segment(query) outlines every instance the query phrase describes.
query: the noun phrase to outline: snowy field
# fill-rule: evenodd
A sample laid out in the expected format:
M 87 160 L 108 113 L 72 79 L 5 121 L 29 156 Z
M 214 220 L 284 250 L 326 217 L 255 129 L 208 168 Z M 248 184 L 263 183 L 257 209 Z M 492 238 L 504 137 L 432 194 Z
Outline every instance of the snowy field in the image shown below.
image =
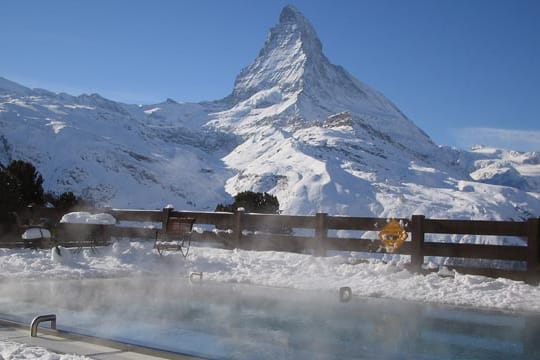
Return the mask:
M 61 257 L 53 250 L 0 249 L 0 281 L 19 279 L 31 280 L 50 279 L 111 278 L 145 275 L 167 274 L 187 278 L 191 272 L 203 272 L 204 280 L 227 283 L 238 283 L 277 287 L 284 287 L 337 293 L 341 286 L 351 286 L 354 295 L 362 297 L 376 297 L 512 311 L 525 311 L 540 312 L 540 287 L 506 279 L 497 279 L 446 272 L 442 274 L 416 275 L 404 269 L 404 263 L 374 260 L 358 264 L 354 255 L 345 253 L 329 257 L 315 257 L 310 255 L 268 251 L 260 252 L 192 246 L 188 257 L 184 259 L 179 252 L 170 252 L 160 257 L 153 248 L 153 242 L 119 239 L 111 246 L 100 248 L 95 252 L 89 249 L 77 252 L 73 249 L 60 249 Z M 0 359 L 78 359 L 82 357 L 53 354 L 39 348 L 8 342 L 0 342 Z
M 153 241 L 141 241 L 119 240 L 111 246 L 100 248 L 95 252 L 89 249 L 77 252 L 73 249 L 60 249 L 63 256 L 59 256 L 52 250 L 0 249 L 0 279 L 55 279 L 110 278 L 143 275 L 176 274 L 180 277 L 187 277 L 190 272 L 203 272 L 205 280 L 219 282 L 238 283 L 311 290 L 336 291 L 343 286 L 351 287 L 355 295 L 363 297 L 381 297 L 401 300 L 416 301 L 505 310 L 540 312 L 540 287 L 502 278 L 497 279 L 471 275 L 464 275 L 446 272 L 442 274 L 415 275 L 404 268 L 405 263 L 397 262 L 384 263 L 378 260 L 372 260 L 366 263 L 358 263 L 352 254 L 323 257 L 285 252 L 230 250 L 192 246 L 186 260 L 177 252 L 168 252 L 162 257 L 153 250 Z

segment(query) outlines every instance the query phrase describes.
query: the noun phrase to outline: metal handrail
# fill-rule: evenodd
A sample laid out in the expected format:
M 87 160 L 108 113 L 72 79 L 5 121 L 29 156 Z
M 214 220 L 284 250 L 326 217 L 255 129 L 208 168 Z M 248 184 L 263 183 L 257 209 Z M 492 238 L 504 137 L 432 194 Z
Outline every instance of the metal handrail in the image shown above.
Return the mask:
M 51 323 L 51 329 L 57 330 L 56 329 L 56 315 L 54 314 L 50 314 L 46 315 L 41 315 L 34 318 L 31 323 L 31 337 L 37 337 L 37 333 L 38 325 L 42 322 L 50 321 Z

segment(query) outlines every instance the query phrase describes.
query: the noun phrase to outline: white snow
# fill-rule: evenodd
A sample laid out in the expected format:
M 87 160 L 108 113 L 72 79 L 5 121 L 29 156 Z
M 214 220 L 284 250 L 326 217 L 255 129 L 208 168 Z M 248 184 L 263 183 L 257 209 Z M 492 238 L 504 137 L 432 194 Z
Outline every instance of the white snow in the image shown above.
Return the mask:
M 316 257 L 311 255 L 269 251 L 261 252 L 238 250 L 226 250 L 209 247 L 193 246 L 185 259 L 177 252 L 171 252 L 161 256 L 154 251 L 152 241 L 139 241 L 119 239 L 111 246 L 99 248 L 98 251 L 86 250 L 80 251 L 59 247 L 50 250 L 0 249 L 0 280 L 40 280 L 96 278 L 111 278 L 176 274 L 180 277 L 187 277 L 194 272 L 201 272 L 205 281 L 250 284 L 264 286 L 335 292 L 342 286 L 351 287 L 354 296 L 383 298 L 504 310 L 540 312 L 540 287 L 502 278 L 498 279 L 454 273 L 446 269 L 425 276 L 412 273 L 404 268 L 404 262 L 394 261 L 384 262 L 380 260 L 358 261 L 356 254 L 343 253 L 327 257 Z M 59 355 L 38 347 L 19 344 L 11 341 L 0 341 L 0 359 L 57 359 L 68 360 L 85 358 L 75 355 Z
M 83 356 L 71 354 L 57 354 L 47 350 L 42 347 L 22 344 L 11 341 L 0 341 L 0 359 L 30 359 L 53 360 L 81 360 L 90 359 L 90 358 Z
M 185 260 L 180 253 L 171 252 L 162 257 L 155 252 L 152 241 L 137 241 L 122 239 L 110 246 L 101 248 L 96 252 L 85 250 L 80 252 L 64 248 L 45 250 L 13 249 L 0 249 L 0 279 L 52 279 L 121 277 L 173 273 L 187 277 L 190 272 L 203 272 L 205 280 L 220 282 L 242 283 L 266 286 L 327 291 L 333 291 L 343 286 L 351 286 L 355 295 L 369 297 L 381 297 L 412 301 L 432 302 L 473 307 L 540 312 L 540 287 L 502 278 L 497 279 L 456 273 L 445 271 L 424 276 L 412 273 L 404 268 L 405 260 L 384 262 L 380 260 L 358 261 L 357 254 L 347 253 L 326 257 L 317 257 L 306 254 L 266 251 L 227 250 L 209 247 L 193 246 Z
M 218 203 L 231 203 L 231 195 L 247 190 L 268 192 L 278 197 L 283 214 L 309 215 L 318 212 L 340 215 L 392 218 L 422 214 L 429 218 L 501 220 L 521 220 L 540 215 L 540 155 L 480 147 L 467 152 L 437 146 L 384 96 L 359 81 L 327 59 L 314 29 L 298 11 L 288 6 L 255 61 L 238 75 L 232 95 L 222 100 L 197 104 L 172 102 L 140 106 L 117 103 L 95 95 L 72 96 L 32 90 L 0 77 L 0 163 L 21 159 L 33 162 L 44 177 L 46 190 L 58 192 L 70 191 L 95 200 L 100 204 L 124 208 L 161 209 L 163 204 L 174 203 L 177 209 L 213 210 Z M 406 271 L 402 262 L 374 260 L 359 262 L 354 254 L 342 254 L 325 258 L 290 253 L 260 252 L 194 247 L 186 260 L 179 254 L 155 255 L 151 242 L 121 240 L 96 252 L 56 248 L 52 250 L 0 249 L 0 279 L 51 279 L 115 277 L 175 273 L 186 276 L 193 271 L 204 272 L 204 280 L 331 291 L 343 286 L 351 287 L 355 295 L 519 311 L 540 311 L 540 288 L 520 282 L 443 272 L 422 276 Z M 39 358 L 42 350 L 0 341 L 0 357 Z M 70 213 L 63 218 L 63 222 L 102 224 L 117 223 L 109 214 Z M 50 353 L 43 358 L 65 358 Z
M 28 240 L 35 239 L 47 238 L 51 238 L 51 234 L 49 230 L 48 229 L 40 228 L 30 228 L 26 230 L 25 230 L 23 234 L 21 235 L 22 239 Z
M 49 126 L 54 130 L 52 131 L 56 134 L 59 134 L 61 130 L 65 128 L 66 127 L 66 123 L 61 121 L 58 121 L 47 119 L 50 120 L 50 121 L 48 125 Z
M 61 219 L 60 223 L 98 224 L 107 225 L 112 225 L 116 224 L 116 219 L 112 215 L 105 213 L 91 214 L 87 212 L 73 212 L 65 214 Z

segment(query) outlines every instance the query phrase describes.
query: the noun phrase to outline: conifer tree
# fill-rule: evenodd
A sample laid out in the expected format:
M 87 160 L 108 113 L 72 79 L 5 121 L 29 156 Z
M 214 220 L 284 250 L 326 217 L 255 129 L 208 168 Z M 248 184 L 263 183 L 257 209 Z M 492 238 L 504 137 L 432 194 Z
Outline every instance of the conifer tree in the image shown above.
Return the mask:
M 42 205 L 44 204 L 44 200 L 43 179 L 33 164 L 20 160 L 14 160 L 6 167 L 5 171 L 18 182 L 21 199 L 24 206 L 31 204 Z

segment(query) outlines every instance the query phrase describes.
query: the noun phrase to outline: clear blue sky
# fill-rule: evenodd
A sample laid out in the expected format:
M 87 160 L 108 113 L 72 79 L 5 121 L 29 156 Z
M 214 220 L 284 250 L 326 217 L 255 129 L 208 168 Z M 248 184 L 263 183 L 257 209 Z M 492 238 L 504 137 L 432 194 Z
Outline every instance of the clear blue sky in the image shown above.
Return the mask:
M 466 147 L 475 143 L 508 147 L 519 150 L 540 150 L 540 1 L 536 0 L 274 0 L 185 1 L 181 0 L 94 0 L 90 1 L 60 0 L 0 0 L 0 75 L 24 85 L 73 94 L 96 93 L 117 101 L 148 104 L 170 98 L 180 101 L 216 100 L 230 94 L 236 74 L 254 60 L 264 43 L 269 29 L 277 23 L 281 9 L 287 4 L 293 4 L 310 20 L 320 37 L 325 53 L 332 63 L 342 65 L 357 78 L 382 92 L 438 144 Z

